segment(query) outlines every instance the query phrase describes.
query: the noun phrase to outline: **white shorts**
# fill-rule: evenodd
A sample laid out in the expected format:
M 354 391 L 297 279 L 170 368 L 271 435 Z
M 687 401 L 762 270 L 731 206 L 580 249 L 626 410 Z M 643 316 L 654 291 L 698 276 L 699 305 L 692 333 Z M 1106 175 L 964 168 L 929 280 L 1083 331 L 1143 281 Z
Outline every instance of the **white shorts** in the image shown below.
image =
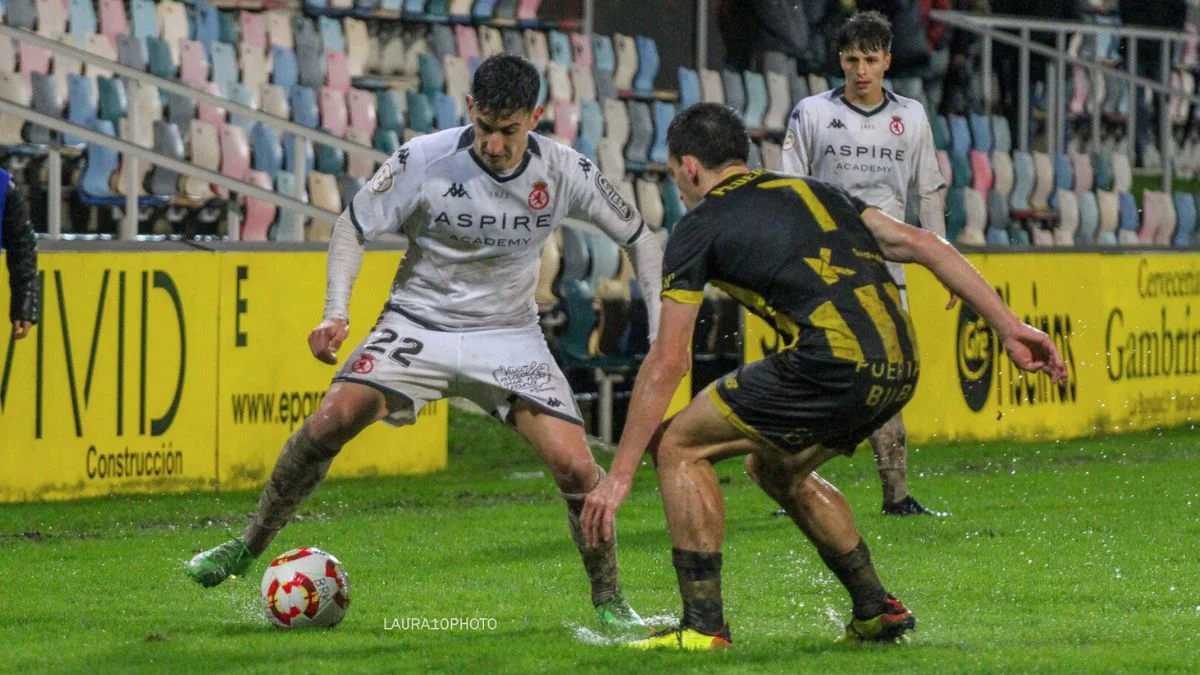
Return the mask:
M 526 400 L 545 413 L 583 426 L 582 418 L 568 383 L 553 357 L 538 326 L 466 332 L 450 332 L 425 329 L 393 311 L 385 311 L 376 326 L 345 362 L 333 380 L 364 384 L 388 394 L 403 396 L 412 402 L 411 408 L 394 411 L 383 421 L 399 426 L 413 423 L 424 404 L 444 398 L 456 396 L 470 399 L 504 422 L 517 398 Z

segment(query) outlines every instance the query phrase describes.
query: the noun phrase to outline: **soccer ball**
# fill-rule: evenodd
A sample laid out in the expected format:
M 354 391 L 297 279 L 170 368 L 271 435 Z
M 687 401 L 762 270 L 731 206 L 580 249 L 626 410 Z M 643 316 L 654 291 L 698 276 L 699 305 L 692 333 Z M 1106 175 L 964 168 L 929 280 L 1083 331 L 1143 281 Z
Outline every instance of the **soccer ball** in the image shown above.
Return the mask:
M 261 595 L 266 617 L 273 624 L 282 628 L 296 628 L 309 626 L 330 627 L 337 625 L 344 617 L 348 608 L 350 597 L 349 579 L 340 562 L 333 556 L 317 548 L 308 547 L 287 551 L 273 560 L 265 572 L 261 586 Z

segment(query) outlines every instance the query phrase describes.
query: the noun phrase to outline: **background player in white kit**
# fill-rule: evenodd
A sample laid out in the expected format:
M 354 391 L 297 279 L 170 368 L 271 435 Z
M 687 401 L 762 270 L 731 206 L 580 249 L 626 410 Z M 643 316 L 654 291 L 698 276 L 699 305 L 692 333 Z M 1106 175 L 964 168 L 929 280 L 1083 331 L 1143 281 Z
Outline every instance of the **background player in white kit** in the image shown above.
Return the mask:
M 783 145 L 782 170 L 787 173 L 811 176 L 843 187 L 854 196 L 903 222 L 907 205 L 910 195 L 920 198 L 920 226 L 945 236 L 944 180 L 937 163 L 929 120 L 921 103 L 883 89 L 883 77 L 890 66 L 892 33 L 889 21 L 877 11 L 855 13 L 838 32 L 838 48 L 846 85 L 801 100 L 791 114 Z M 906 433 L 902 417 L 898 414 L 870 437 L 883 487 L 883 513 L 896 515 L 939 514 L 926 508 L 907 492 Z M 903 264 L 886 263 L 901 293 L 902 301 L 908 308 Z M 948 309 L 956 302 L 952 296 Z
M 548 465 L 568 507 L 568 522 L 592 585 L 592 599 L 602 622 L 619 625 L 642 623 L 620 594 L 615 544 L 587 548 L 578 523 L 584 498 L 605 474 L 591 454 L 571 390 L 551 354 L 538 325 L 534 295 L 542 244 L 566 216 L 592 221 L 627 250 L 633 261 L 649 314 L 652 340 L 659 320 L 662 249 L 641 218 L 591 162 L 573 150 L 532 132 L 543 110 L 537 103 L 540 77 L 531 62 L 517 56 L 495 56 L 480 64 L 474 76 L 468 106 L 472 125 L 416 138 L 396 151 L 337 221 L 330 245 L 325 319 L 308 337 L 313 355 L 332 365 L 347 333 L 350 291 L 362 261 L 364 242 L 389 231 L 405 234 L 410 244 L 392 284 L 391 296 L 372 332 L 344 363 L 317 412 L 287 441 L 261 496 L 254 517 L 242 536 L 197 555 L 187 565 L 188 574 L 207 587 L 245 572 L 318 485 L 338 451 L 368 425 L 380 419 L 396 425 L 411 424 L 424 404 L 449 396 L 465 396 L 516 428 Z

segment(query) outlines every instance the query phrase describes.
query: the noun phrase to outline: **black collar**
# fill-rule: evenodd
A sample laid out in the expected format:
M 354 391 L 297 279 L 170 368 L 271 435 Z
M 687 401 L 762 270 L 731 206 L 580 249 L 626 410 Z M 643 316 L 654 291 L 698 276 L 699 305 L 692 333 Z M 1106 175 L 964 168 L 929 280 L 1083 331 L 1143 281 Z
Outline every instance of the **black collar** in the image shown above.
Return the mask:
M 884 97 L 881 103 L 874 108 L 869 110 L 861 108 L 850 102 L 845 95 L 845 89 L 844 85 L 833 90 L 833 96 L 840 99 L 842 103 L 855 112 L 864 117 L 871 117 L 883 111 L 892 102 L 898 101 L 888 89 L 883 89 Z
M 474 151 L 473 144 L 475 136 L 473 126 L 468 126 L 460 137 L 457 149 L 461 150 L 466 149 L 469 155 L 476 164 L 496 182 L 504 183 L 515 179 L 522 175 L 528 166 L 532 156 L 541 157 L 541 149 L 534 135 L 530 133 L 528 139 L 528 146 L 520 164 L 511 174 L 504 176 L 495 172 L 484 163 Z

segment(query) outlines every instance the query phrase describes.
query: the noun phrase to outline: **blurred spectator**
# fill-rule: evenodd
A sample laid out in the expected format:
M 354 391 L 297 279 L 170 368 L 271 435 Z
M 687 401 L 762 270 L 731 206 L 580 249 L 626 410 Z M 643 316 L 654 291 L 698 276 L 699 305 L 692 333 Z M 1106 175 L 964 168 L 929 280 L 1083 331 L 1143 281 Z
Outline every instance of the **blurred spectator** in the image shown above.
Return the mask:
M 29 217 L 29 210 L 23 194 L 7 172 L 0 169 L 0 247 L 5 250 L 9 279 L 10 297 L 10 317 L 13 339 L 20 339 L 26 336 L 33 325 L 37 323 L 39 311 L 39 291 L 37 281 L 37 267 L 36 238 Z
M 1188 8 L 1187 0 L 1156 0 L 1152 2 L 1137 0 L 1125 0 L 1120 3 L 1119 12 L 1122 24 L 1129 26 L 1139 26 L 1179 32 L 1187 18 Z M 1139 88 L 1137 98 L 1137 118 L 1135 142 L 1136 165 L 1144 166 L 1144 150 L 1149 140 L 1151 127 L 1156 127 L 1157 109 L 1161 97 L 1155 96 L 1153 107 L 1147 103 L 1144 89 Z M 1139 39 L 1137 43 L 1137 65 L 1139 74 L 1149 79 L 1161 82 L 1161 40 Z
M 796 60 L 799 72 L 826 72 L 832 35 L 830 25 L 835 24 L 840 15 L 839 0 L 721 0 L 717 10 L 717 24 L 725 46 L 726 56 L 724 67 L 738 71 L 760 69 L 764 52 L 777 52 Z

